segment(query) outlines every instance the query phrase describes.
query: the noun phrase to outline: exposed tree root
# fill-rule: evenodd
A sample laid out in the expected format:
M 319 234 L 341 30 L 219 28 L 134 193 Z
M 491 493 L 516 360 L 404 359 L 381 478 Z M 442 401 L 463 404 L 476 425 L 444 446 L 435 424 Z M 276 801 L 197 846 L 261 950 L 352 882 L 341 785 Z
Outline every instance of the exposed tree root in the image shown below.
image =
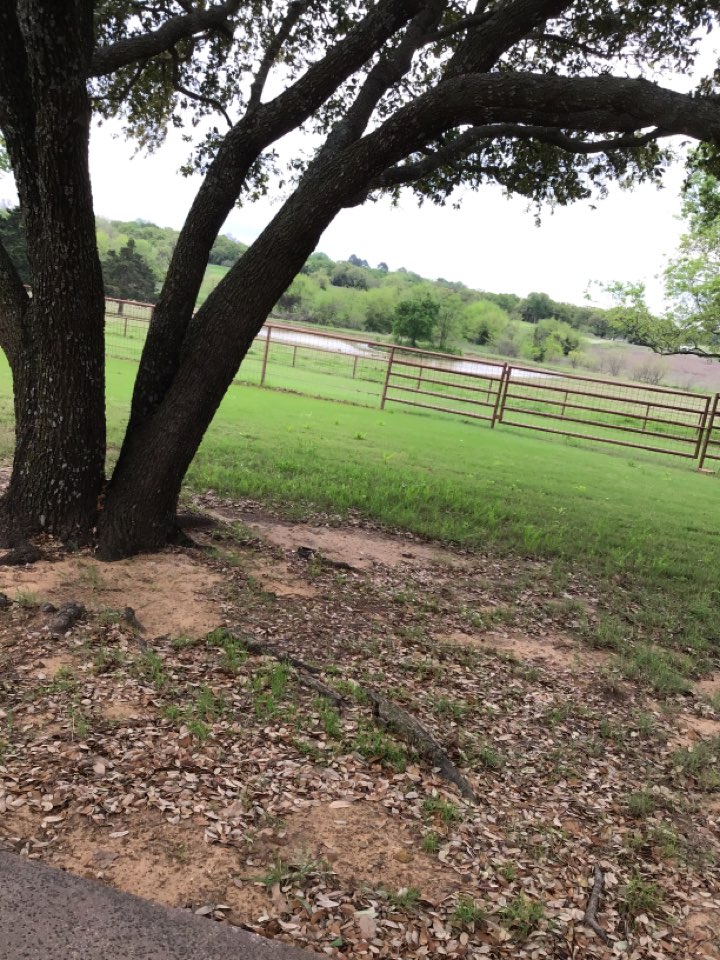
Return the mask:
M 455 785 L 467 800 L 474 801 L 476 796 L 469 782 L 451 761 L 446 752 L 422 723 L 405 710 L 393 703 L 373 689 L 354 682 L 357 688 L 372 704 L 374 717 L 384 726 L 407 742 L 434 767 L 438 768 L 444 778 Z M 297 670 L 300 682 L 320 693 L 341 709 L 346 702 L 345 698 L 317 678 L 321 669 L 296 658 L 274 647 L 262 644 L 238 634 L 233 634 L 250 653 L 267 656 L 290 665 Z
M 426 760 L 439 769 L 445 779 L 456 785 L 464 797 L 471 801 L 475 800 L 474 792 L 469 782 L 451 761 L 446 752 L 437 742 L 423 724 L 410 714 L 371 688 L 360 687 L 372 703 L 374 716 L 384 725 L 413 746 Z
M 78 620 L 85 616 L 86 612 L 84 605 L 75 601 L 70 601 L 61 605 L 56 615 L 49 625 L 49 630 L 50 636 L 57 638 L 62 636 L 70 630 Z
M 43 552 L 32 543 L 26 541 L 20 543 L 12 548 L 5 554 L 0 557 L 0 566 L 19 566 L 32 564 L 43 558 Z
M 603 888 L 604 880 L 604 875 L 599 865 L 595 864 L 594 869 L 594 882 L 593 886 L 583 920 L 584 924 L 592 929 L 599 938 L 607 945 L 610 941 L 610 937 L 597 922 L 596 916 Z

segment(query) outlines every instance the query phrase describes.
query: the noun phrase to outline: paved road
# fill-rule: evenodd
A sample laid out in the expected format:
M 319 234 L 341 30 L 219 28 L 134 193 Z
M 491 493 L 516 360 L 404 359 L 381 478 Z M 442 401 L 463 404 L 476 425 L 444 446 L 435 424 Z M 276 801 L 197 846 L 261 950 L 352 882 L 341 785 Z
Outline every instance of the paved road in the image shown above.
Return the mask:
M 117 891 L 106 885 L 76 877 L 35 862 L 29 862 L 12 854 L 0 852 L 0 960 L 311 960 L 318 955 L 294 949 L 227 925 L 211 921 L 180 910 L 171 910 Z

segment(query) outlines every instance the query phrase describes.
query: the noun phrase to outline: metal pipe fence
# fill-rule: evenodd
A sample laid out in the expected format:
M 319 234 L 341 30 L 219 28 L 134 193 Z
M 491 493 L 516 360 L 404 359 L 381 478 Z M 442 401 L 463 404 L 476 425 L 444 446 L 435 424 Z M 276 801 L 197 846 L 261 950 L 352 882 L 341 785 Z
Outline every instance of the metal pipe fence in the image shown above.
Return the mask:
M 706 462 L 720 463 L 720 394 L 714 396 L 475 358 L 461 357 L 270 321 L 258 334 L 235 377 L 237 381 L 382 408 L 398 405 L 426 412 L 518 428 L 694 460 L 701 469 Z M 152 305 L 109 298 L 106 302 L 106 344 L 108 356 L 136 361 L 140 359 L 153 309 Z

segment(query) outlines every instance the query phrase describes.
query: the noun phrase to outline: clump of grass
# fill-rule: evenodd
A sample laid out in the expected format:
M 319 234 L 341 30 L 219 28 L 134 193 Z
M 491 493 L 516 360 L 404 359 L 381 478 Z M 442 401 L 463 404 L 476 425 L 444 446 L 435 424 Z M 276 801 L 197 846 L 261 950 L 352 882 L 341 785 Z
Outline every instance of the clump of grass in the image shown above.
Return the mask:
M 663 902 L 663 895 L 661 890 L 655 883 L 643 880 L 639 873 L 635 873 L 621 891 L 621 912 L 630 926 L 632 926 L 636 917 L 643 913 L 653 913 L 657 911 Z
M 701 788 L 707 790 L 720 790 L 720 735 L 708 740 L 699 741 L 693 748 L 676 750 L 672 755 L 671 759 L 675 767 L 686 777 L 693 780 Z
M 71 724 L 71 732 L 72 738 L 78 737 L 83 738 L 87 736 L 90 727 L 88 719 L 85 716 L 74 704 L 68 705 L 67 714 Z
M 206 640 L 208 645 L 216 647 L 222 651 L 221 660 L 221 668 L 226 674 L 234 676 L 247 661 L 248 655 L 242 640 L 226 629 L 218 628 L 207 635 Z
M 107 626 L 118 625 L 122 619 L 122 615 L 121 611 L 107 608 L 98 613 L 95 618 L 98 625 L 101 626 Z
M 198 717 L 206 721 L 213 722 L 225 711 L 226 707 L 224 699 L 215 695 L 212 689 L 205 685 L 203 685 L 198 692 L 194 703 L 191 708 L 193 713 Z
M 432 854 L 437 853 L 440 848 L 440 839 L 437 833 L 430 831 L 423 835 L 422 842 L 422 848 L 424 852 Z
M 162 657 L 157 654 L 154 650 L 148 648 L 136 662 L 136 669 L 140 676 L 159 690 L 163 690 L 168 686 L 169 680 Z
M 301 887 L 310 876 L 323 875 L 329 873 L 327 865 L 324 861 L 316 860 L 308 856 L 304 856 L 292 862 L 284 861 L 277 856 L 271 868 L 264 874 L 256 879 L 269 890 L 277 884 L 283 885 L 290 884 Z
M 456 701 L 443 697 L 439 697 L 434 704 L 434 712 L 441 716 L 456 719 L 460 719 L 465 716 L 469 709 L 468 705 L 462 701 Z
M 443 823 L 448 824 L 457 821 L 461 819 L 461 815 L 457 806 L 452 802 L 439 797 L 429 796 L 423 801 L 422 808 L 423 815 L 427 817 L 439 816 Z
M 93 661 L 93 667 L 96 674 L 110 673 L 122 666 L 124 662 L 124 656 L 120 649 L 113 647 L 110 648 L 102 646 L 95 654 Z
M 39 598 L 36 592 L 28 590 L 18 590 L 15 597 L 15 601 L 19 607 L 30 610 L 39 607 Z
M 483 922 L 487 917 L 487 913 L 472 899 L 468 897 L 461 897 L 458 902 L 451 916 L 452 920 L 459 925 L 472 925 Z
M 585 629 L 584 635 L 587 642 L 592 648 L 618 651 L 622 650 L 628 643 L 628 627 L 618 617 L 611 615 L 602 615 L 594 628 Z
M 378 762 L 385 766 L 393 767 L 397 772 L 402 772 L 407 768 L 408 756 L 406 749 L 388 736 L 385 732 L 370 724 L 360 724 L 355 740 L 355 748 L 359 754 L 368 760 Z
M 656 797 L 649 791 L 643 790 L 632 793 L 628 796 L 627 801 L 628 808 L 632 816 L 638 819 L 643 819 L 653 814 L 656 810 L 658 805 Z
M 407 910 L 413 910 L 417 908 L 420 897 L 420 891 L 414 887 L 402 888 L 397 891 L 386 891 L 386 896 L 389 902 L 396 908 Z
M 649 685 L 657 693 L 663 696 L 674 696 L 688 692 L 692 688 L 688 678 L 692 673 L 693 663 L 688 657 L 647 644 L 638 644 L 618 659 L 619 669 L 625 677 Z
M 501 770 L 505 765 L 505 758 L 499 751 L 487 744 L 483 744 L 474 751 L 475 758 L 480 765 L 490 770 Z
M 326 734 L 333 739 L 337 740 L 341 740 L 343 736 L 343 730 L 340 716 L 337 710 L 330 701 L 323 697 L 318 697 L 315 702 L 315 706 L 318 711 L 321 723 Z
M 544 906 L 541 902 L 528 899 L 524 894 L 520 893 L 501 908 L 498 914 L 502 923 L 513 935 L 517 940 L 525 940 L 540 924 L 544 916 Z
M 205 743 L 211 735 L 211 727 L 201 719 L 196 717 L 192 718 L 187 720 L 186 726 L 192 736 L 201 743 Z

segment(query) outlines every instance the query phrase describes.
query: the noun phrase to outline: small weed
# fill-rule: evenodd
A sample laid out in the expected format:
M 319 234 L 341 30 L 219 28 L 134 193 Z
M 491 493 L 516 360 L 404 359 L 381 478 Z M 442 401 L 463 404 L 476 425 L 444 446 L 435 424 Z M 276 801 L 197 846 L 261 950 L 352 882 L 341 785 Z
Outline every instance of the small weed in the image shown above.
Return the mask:
M 167 704 L 162 709 L 162 713 L 164 717 L 173 723 L 177 723 L 181 721 L 184 715 L 184 712 L 182 708 L 175 704 Z
M 676 750 L 672 755 L 671 759 L 675 767 L 679 769 L 684 776 L 694 780 L 699 787 L 706 790 L 720 790 L 720 735 L 708 740 L 700 741 L 693 748 Z
M 187 721 L 187 727 L 190 734 L 201 743 L 205 743 L 209 737 L 211 732 L 210 726 L 205 722 L 198 718 L 192 718 Z
M 423 801 L 422 808 L 423 814 L 427 817 L 438 815 L 443 822 L 447 824 L 457 821 L 461 819 L 461 815 L 457 806 L 450 801 L 438 797 L 430 796 Z
M 26 590 L 17 590 L 15 598 L 17 605 L 24 609 L 36 609 L 39 605 L 39 598 L 36 592 Z
M 48 694 L 62 693 L 71 693 L 75 692 L 78 686 L 78 682 L 71 667 L 64 666 L 57 671 L 52 680 L 45 689 Z
M 78 564 L 79 572 L 78 578 L 80 582 L 94 591 L 98 591 L 104 589 L 107 585 L 96 564 L 87 562 L 80 561 Z
M 368 760 L 379 762 L 384 765 L 392 767 L 399 772 L 403 772 L 407 765 L 408 756 L 405 749 L 398 744 L 382 731 L 369 724 L 363 724 L 359 727 L 355 742 L 355 748 L 359 754 Z
M 417 888 L 409 887 L 392 892 L 387 890 L 386 895 L 389 902 L 398 909 L 413 910 L 417 908 L 420 896 L 420 892 Z
M 293 884 L 301 887 L 309 877 L 318 874 L 328 874 L 328 867 L 324 862 L 305 857 L 293 863 L 283 861 L 279 856 L 267 873 L 256 879 L 269 890 L 277 884 Z
M 423 835 L 422 844 L 422 848 L 426 853 L 430 853 L 432 854 L 437 853 L 440 848 L 440 839 L 437 833 L 430 831 Z
M 441 697 L 435 701 L 434 708 L 434 712 L 443 717 L 450 717 L 454 719 L 461 719 L 468 711 L 468 706 L 465 702 L 450 700 L 444 697 Z
M 71 723 L 71 735 L 73 739 L 76 737 L 82 738 L 86 737 L 89 730 L 89 723 L 87 719 L 77 707 L 69 704 L 67 712 L 68 717 Z
M 657 801 L 655 796 L 648 791 L 636 791 L 629 795 L 627 799 L 628 808 L 632 816 L 638 819 L 643 819 L 653 814 L 657 808 Z
M 293 745 L 300 755 L 318 762 L 322 757 L 322 752 L 313 744 L 301 739 L 297 738 L 292 741 Z
M 474 751 L 474 756 L 478 763 L 486 769 L 495 770 L 499 770 L 503 768 L 505 764 L 505 759 L 501 753 L 487 744 L 483 744 Z
M 192 638 L 185 635 L 172 638 L 171 644 L 174 650 L 179 651 L 189 648 L 197 644 L 197 641 Z
M 107 608 L 99 612 L 96 616 L 96 621 L 99 626 L 109 626 L 118 625 L 122 619 L 122 615 L 121 611 Z
M 619 651 L 627 644 L 628 628 L 621 620 L 613 616 L 602 615 L 594 629 L 588 629 L 585 634 L 585 638 L 590 646 L 597 649 L 607 649 Z
M 334 706 L 325 697 L 320 697 L 315 702 L 315 706 L 319 713 L 321 722 L 326 734 L 333 739 L 341 740 L 343 736 L 343 732 L 340 715 Z
M 499 871 L 502 877 L 508 882 L 512 882 L 517 879 L 518 874 L 517 869 L 514 865 L 510 864 L 504 864 Z
M 368 698 L 364 691 L 358 684 L 351 680 L 338 679 L 332 682 L 332 686 L 340 695 L 354 700 L 360 704 L 365 704 L 369 703 Z
M 635 719 L 635 725 L 640 736 L 644 738 L 650 738 L 654 736 L 656 732 L 656 723 L 654 718 L 652 715 L 644 713 L 639 713 Z
M 122 666 L 124 662 L 124 657 L 122 651 L 117 648 L 100 647 L 93 659 L 93 666 L 96 674 L 110 673 Z
M 692 669 L 690 658 L 648 645 L 639 645 L 618 659 L 618 666 L 626 678 L 649 684 L 659 695 L 672 696 L 689 692 L 691 686 L 687 678 Z
M 625 738 L 625 733 L 618 725 L 614 724 L 608 719 L 603 717 L 600 721 L 598 732 L 600 737 L 605 740 L 611 740 L 616 743 L 622 743 Z
M 541 902 L 529 900 L 521 893 L 507 903 L 499 912 L 499 916 L 504 926 L 519 940 L 524 940 L 538 927 L 544 916 L 544 907 Z
M 141 677 L 160 690 L 164 689 L 168 684 L 169 680 L 166 672 L 163 659 L 154 651 L 150 649 L 145 651 L 136 663 L 137 669 Z
M 483 922 L 487 916 L 486 912 L 473 900 L 468 897 L 461 897 L 450 918 L 458 925 L 469 925 Z
M 637 872 L 624 887 L 621 892 L 621 912 L 630 926 L 632 926 L 636 917 L 643 913 L 651 913 L 656 912 L 662 903 L 663 899 L 662 891 L 655 883 L 643 880 Z
M 223 697 L 216 697 L 212 689 L 204 684 L 199 690 L 192 708 L 195 715 L 206 721 L 212 722 L 218 718 L 226 709 L 226 705 Z
M 290 676 L 290 669 L 288 665 L 283 663 L 278 663 L 266 667 L 256 672 L 253 677 L 251 683 L 253 690 L 258 691 L 264 691 L 269 690 L 275 700 L 280 700 L 284 695 L 287 688 Z

